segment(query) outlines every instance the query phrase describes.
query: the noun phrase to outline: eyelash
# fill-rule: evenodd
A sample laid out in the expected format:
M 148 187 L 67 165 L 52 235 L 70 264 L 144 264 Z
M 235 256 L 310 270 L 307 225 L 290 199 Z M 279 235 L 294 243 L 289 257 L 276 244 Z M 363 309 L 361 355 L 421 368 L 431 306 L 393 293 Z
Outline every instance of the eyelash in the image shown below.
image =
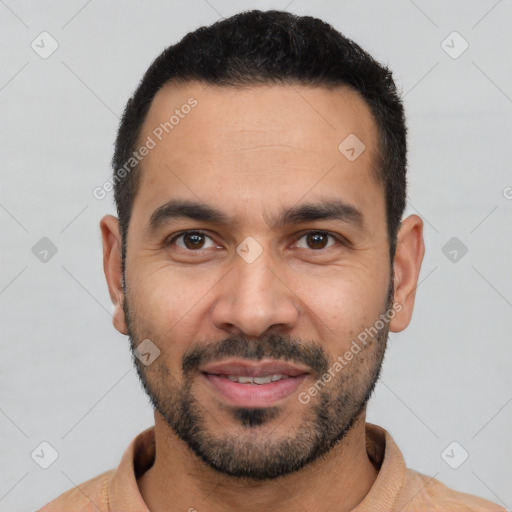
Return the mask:
M 334 235 L 326 231 L 318 230 L 311 230 L 304 233 L 297 239 L 295 243 L 310 234 L 319 234 L 326 235 L 337 241 L 339 245 L 346 245 L 347 241 L 343 237 Z M 184 231 L 177 234 L 167 241 L 165 245 L 172 245 L 178 239 L 188 234 L 197 234 L 202 235 L 208 238 L 213 241 L 213 239 L 206 233 L 200 230 L 187 230 L 189 231 Z M 304 249 L 313 252 L 319 253 L 333 246 L 331 246 L 325 248 L 319 249 Z M 180 247 L 179 248 L 191 253 L 196 252 L 200 253 L 203 249 L 193 250 L 186 249 Z

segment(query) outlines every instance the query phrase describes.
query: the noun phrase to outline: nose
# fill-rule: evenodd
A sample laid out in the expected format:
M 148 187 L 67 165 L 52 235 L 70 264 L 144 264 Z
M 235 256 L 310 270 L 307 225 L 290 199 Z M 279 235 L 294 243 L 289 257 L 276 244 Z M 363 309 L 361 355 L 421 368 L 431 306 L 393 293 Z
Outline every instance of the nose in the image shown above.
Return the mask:
M 214 324 L 217 328 L 233 334 L 242 334 L 255 337 L 262 336 L 268 329 L 278 329 L 284 331 L 291 329 L 298 323 L 299 311 L 297 307 L 299 299 L 288 284 L 284 275 L 275 269 L 275 265 L 271 268 L 270 261 L 265 258 L 264 253 L 254 262 L 248 263 L 239 257 L 233 264 L 233 268 L 218 285 L 217 289 L 219 294 L 214 306 L 212 315 Z

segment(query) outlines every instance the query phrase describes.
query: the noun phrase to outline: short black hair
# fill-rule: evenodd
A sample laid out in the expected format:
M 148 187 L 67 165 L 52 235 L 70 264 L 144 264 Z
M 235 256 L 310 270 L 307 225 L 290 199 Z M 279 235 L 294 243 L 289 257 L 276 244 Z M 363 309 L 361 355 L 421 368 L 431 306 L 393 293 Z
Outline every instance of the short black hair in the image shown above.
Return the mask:
M 404 110 L 390 70 L 379 63 L 358 45 L 322 20 L 309 16 L 298 16 L 287 12 L 274 10 L 249 10 L 188 33 L 179 43 L 165 49 L 151 64 L 126 106 L 119 126 L 112 163 L 114 172 L 114 193 L 122 240 L 123 276 L 129 220 L 139 181 L 140 167 L 132 157 L 137 148 L 142 126 L 156 93 L 169 82 L 185 83 L 194 81 L 210 85 L 241 88 L 259 85 L 285 84 L 325 87 L 347 86 L 358 92 L 370 108 L 378 129 L 378 145 L 375 165 L 378 177 L 385 187 L 386 215 L 391 261 L 394 257 L 397 234 L 406 203 L 406 130 Z M 126 164 L 130 161 L 133 168 L 126 173 Z

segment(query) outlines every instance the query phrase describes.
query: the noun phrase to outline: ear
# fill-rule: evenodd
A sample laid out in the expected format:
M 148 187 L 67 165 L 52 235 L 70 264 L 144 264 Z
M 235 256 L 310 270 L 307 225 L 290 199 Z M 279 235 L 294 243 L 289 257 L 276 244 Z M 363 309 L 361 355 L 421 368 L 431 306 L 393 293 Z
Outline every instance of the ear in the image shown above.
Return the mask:
M 412 315 L 419 274 L 425 250 L 423 236 L 423 221 L 418 215 L 411 215 L 402 221 L 397 238 L 397 245 L 394 260 L 394 300 L 393 304 L 401 304 L 401 309 L 397 309 L 397 313 L 390 322 L 389 326 L 391 332 L 399 332 L 405 329 L 409 325 Z
M 123 334 L 129 334 L 123 309 L 124 295 L 122 287 L 121 240 L 119 229 L 118 219 L 111 215 L 104 216 L 100 223 L 100 227 L 102 235 L 103 249 L 103 263 L 104 271 L 108 286 L 110 297 L 114 305 L 113 324 L 116 329 Z

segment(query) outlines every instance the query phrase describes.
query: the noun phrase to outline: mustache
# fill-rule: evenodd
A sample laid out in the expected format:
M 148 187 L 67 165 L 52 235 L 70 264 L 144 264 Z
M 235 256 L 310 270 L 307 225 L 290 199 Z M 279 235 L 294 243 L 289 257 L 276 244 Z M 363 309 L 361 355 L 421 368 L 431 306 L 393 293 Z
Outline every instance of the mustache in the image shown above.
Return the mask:
M 328 368 L 328 358 L 320 345 L 314 342 L 305 343 L 292 337 L 284 336 L 275 333 L 271 333 L 257 340 L 249 340 L 243 337 L 231 336 L 221 341 L 189 347 L 183 356 L 182 369 L 184 375 L 195 372 L 203 365 L 207 363 L 221 360 L 228 357 L 236 357 L 253 360 L 274 359 L 306 365 L 318 376 L 325 374 Z

